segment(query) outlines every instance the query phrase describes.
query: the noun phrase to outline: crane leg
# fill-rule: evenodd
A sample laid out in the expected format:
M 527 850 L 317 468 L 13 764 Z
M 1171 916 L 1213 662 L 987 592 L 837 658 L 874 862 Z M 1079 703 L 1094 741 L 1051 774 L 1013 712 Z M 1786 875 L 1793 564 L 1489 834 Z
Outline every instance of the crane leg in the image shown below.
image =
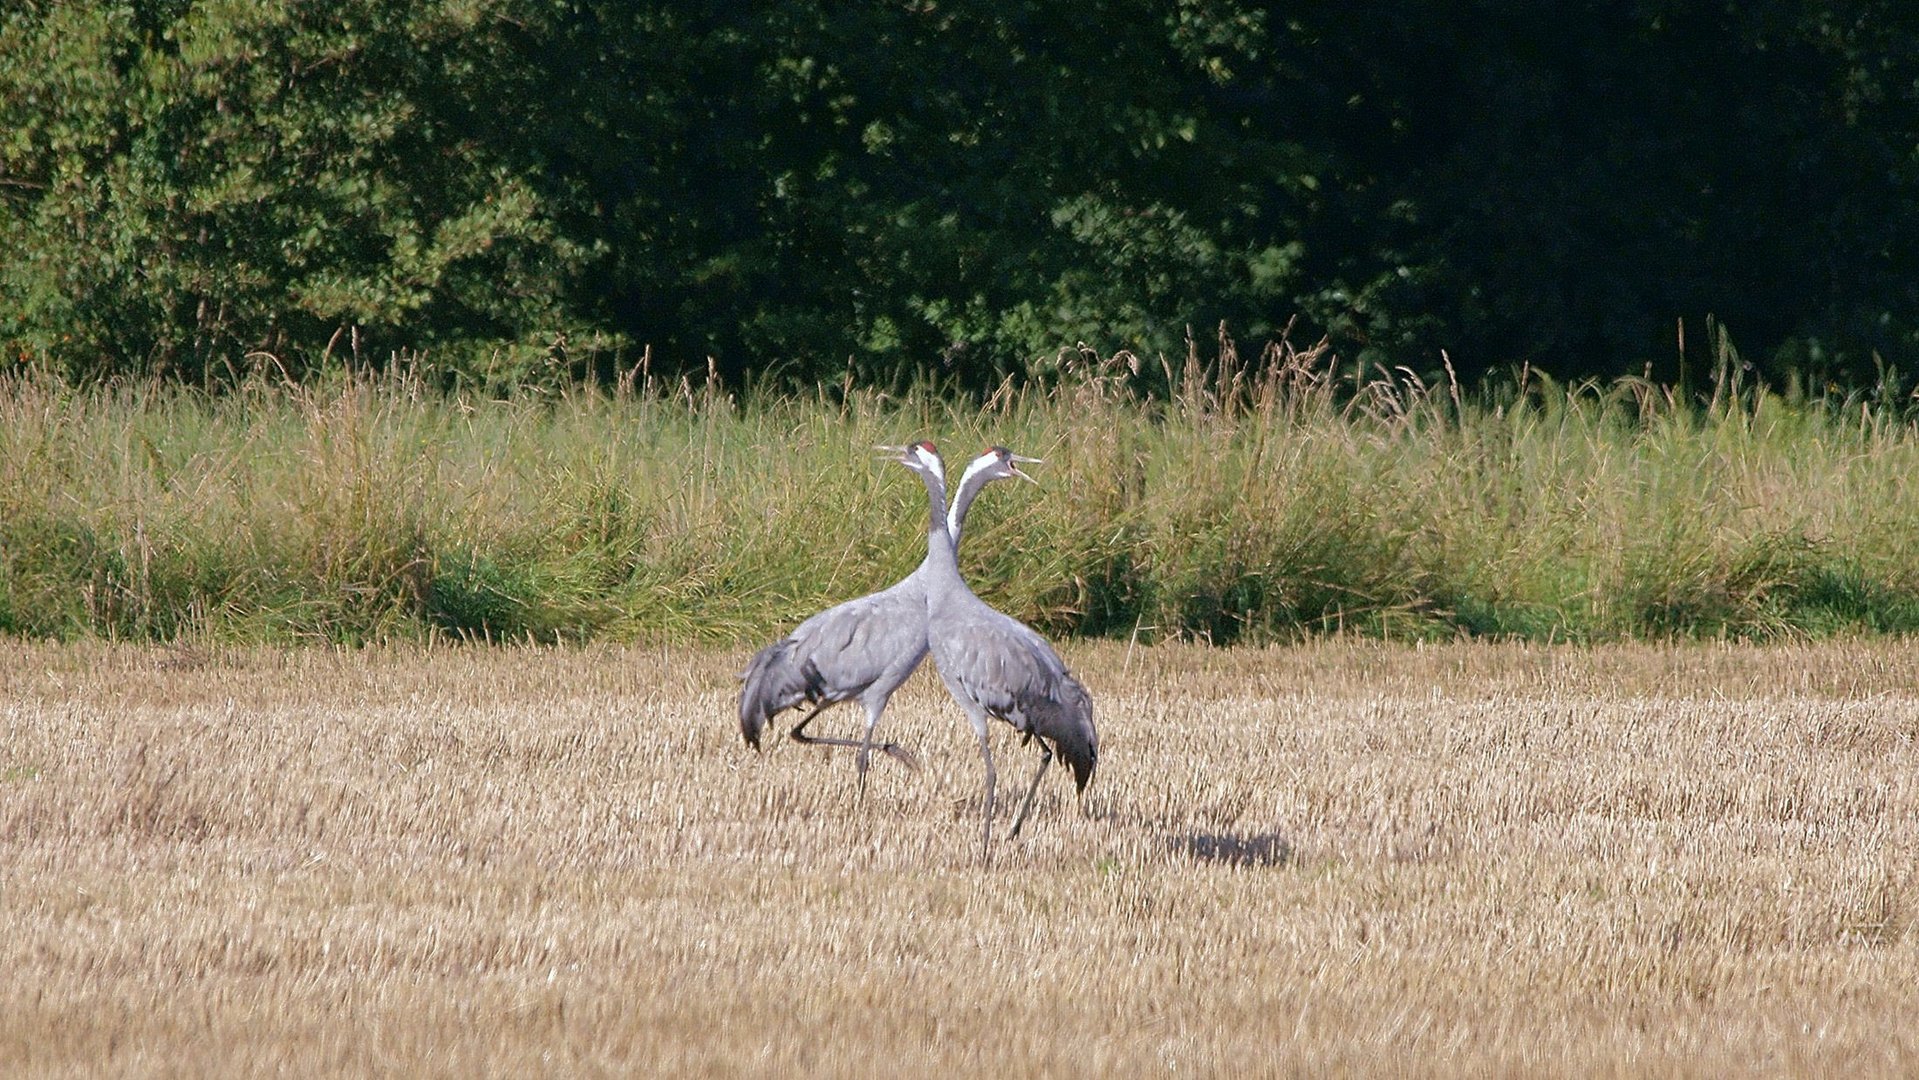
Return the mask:
M 1030 808 L 1041 779 L 1052 762 L 1054 756 L 1044 739 L 1040 739 L 1042 759 L 1028 790 L 1009 833 L 1009 841 L 1017 836 Z
M 791 731 L 791 738 L 805 745 L 823 745 L 855 748 L 864 746 L 863 741 L 834 737 L 807 735 L 804 730 L 822 711 L 837 702 L 827 701 L 815 706 Z M 906 765 L 910 769 L 917 770 L 919 766 L 916 757 L 910 751 L 888 741 L 877 748 Z M 863 768 L 861 772 L 862 788 L 864 773 Z
M 882 701 L 876 706 L 868 705 L 867 718 L 856 758 L 859 798 L 863 801 L 866 776 L 875 730 L 884 710 L 886 703 Z M 919 767 L 917 760 L 911 752 L 890 742 L 879 745 L 881 750 L 907 766 L 910 770 L 917 771 Z
M 985 811 L 982 852 L 983 860 L 990 863 L 991 824 L 994 815 L 996 784 L 996 773 L 987 731 L 984 723 L 976 723 L 985 767 Z

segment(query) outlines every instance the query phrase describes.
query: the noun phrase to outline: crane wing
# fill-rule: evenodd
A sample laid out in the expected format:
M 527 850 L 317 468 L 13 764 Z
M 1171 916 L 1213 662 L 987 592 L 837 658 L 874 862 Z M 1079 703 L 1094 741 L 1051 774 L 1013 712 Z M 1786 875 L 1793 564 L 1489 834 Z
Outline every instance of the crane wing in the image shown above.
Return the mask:
M 876 684 L 904 682 L 927 652 L 925 591 L 911 577 L 887 589 L 834 606 L 805 620 L 789 635 L 759 651 L 740 675 L 743 684 L 739 704 L 741 731 L 748 744 L 758 748 L 760 732 L 769 718 L 802 703 L 835 702 L 855 697 Z
M 1053 744 L 1072 769 L 1081 790 L 1088 784 L 1098 760 L 1098 739 L 1090 696 L 1041 634 L 982 603 L 967 606 L 959 616 L 945 623 L 937 657 L 942 675 L 989 713 L 1012 724 L 1016 730 L 1045 738 Z

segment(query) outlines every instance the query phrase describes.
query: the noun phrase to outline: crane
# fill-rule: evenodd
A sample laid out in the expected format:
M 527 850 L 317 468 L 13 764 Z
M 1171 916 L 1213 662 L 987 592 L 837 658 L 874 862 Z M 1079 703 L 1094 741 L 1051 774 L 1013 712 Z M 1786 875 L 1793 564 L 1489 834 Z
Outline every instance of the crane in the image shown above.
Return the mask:
M 959 573 L 954 544 L 973 500 L 986 483 L 1015 476 L 1036 483 L 1017 464 L 1037 462 L 996 446 L 972 460 L 963 474 L 944 528 L 930 535 L 928 563 L 934 570 L 927 583 L 927 639 L 941 677 L 974 728 L 985 764 L 985 814 L 982 853 L 990 858 L 991 827 L 995 804 L 996 772 L 989 742 L 988 717 L 1005 720 L 1028 741 L 1038 740 L 1042 758 L 1007 837 L 1018 836 L 1040 782 L 1057 752 L 1067 763 L 1082 794 L 1098 763 L 1098 739 L 1090 696 L 1043 637 L 1021 622 L 994 609 L 973 593 Z
M 787 636 L 758 651 L 740 675 L 739 721 L 744 740 L 757 751 L 764 724 L 779 712 L 809 704 L 813 707 L 790 732 L 797 742 L 859 748 L 856 764 L 862 796 L 873 734 L 892 694 L 911 676 L 928 652 L 926 584 L 937 574 L 933 535 L 949 560 L 951 547 L 947 541 L 943 463 L 933 442 L 924 441 L 903 447 L 879 447 L 921 475 L 929 490 L 929 554 L 911 574 L 888 588 L 829 608 L 805 620 Z M 805 728 L 826 708 L 845 700 L 858 700 L 867 715 L 862 740 L 807 735 Z M 888 741 L 877 748 L 916 770 L 918 765 L 912 753 Z

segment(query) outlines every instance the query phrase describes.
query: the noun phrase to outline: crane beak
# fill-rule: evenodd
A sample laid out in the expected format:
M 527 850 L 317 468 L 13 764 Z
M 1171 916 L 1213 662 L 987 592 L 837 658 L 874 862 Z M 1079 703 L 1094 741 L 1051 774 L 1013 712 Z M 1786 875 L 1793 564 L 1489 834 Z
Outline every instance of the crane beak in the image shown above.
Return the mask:
M 1017 455 L 1009 455 L 1011 463 L 1015 463 L 1010 466 L 1013 475 L 1036 485 L 1038 481 L 1018 468 L 1017 464 L 1043 464 L 1045 460 Z

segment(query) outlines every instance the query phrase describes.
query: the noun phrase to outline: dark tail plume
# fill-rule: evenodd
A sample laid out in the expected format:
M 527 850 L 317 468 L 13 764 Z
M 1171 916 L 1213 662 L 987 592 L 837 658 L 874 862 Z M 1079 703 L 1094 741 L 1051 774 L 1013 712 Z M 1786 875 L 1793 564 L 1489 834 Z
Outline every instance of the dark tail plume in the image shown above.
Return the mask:
M 755 655 L 740 676 L 743 682 L 739 703 L 739 718 L 742 735 L 747 744 L 757 750 L 761 744 L 761 734 L 769 718 L 807 699 L 806 675 L 793 660 L 793 642 L 788 638 L 768 646 Z

